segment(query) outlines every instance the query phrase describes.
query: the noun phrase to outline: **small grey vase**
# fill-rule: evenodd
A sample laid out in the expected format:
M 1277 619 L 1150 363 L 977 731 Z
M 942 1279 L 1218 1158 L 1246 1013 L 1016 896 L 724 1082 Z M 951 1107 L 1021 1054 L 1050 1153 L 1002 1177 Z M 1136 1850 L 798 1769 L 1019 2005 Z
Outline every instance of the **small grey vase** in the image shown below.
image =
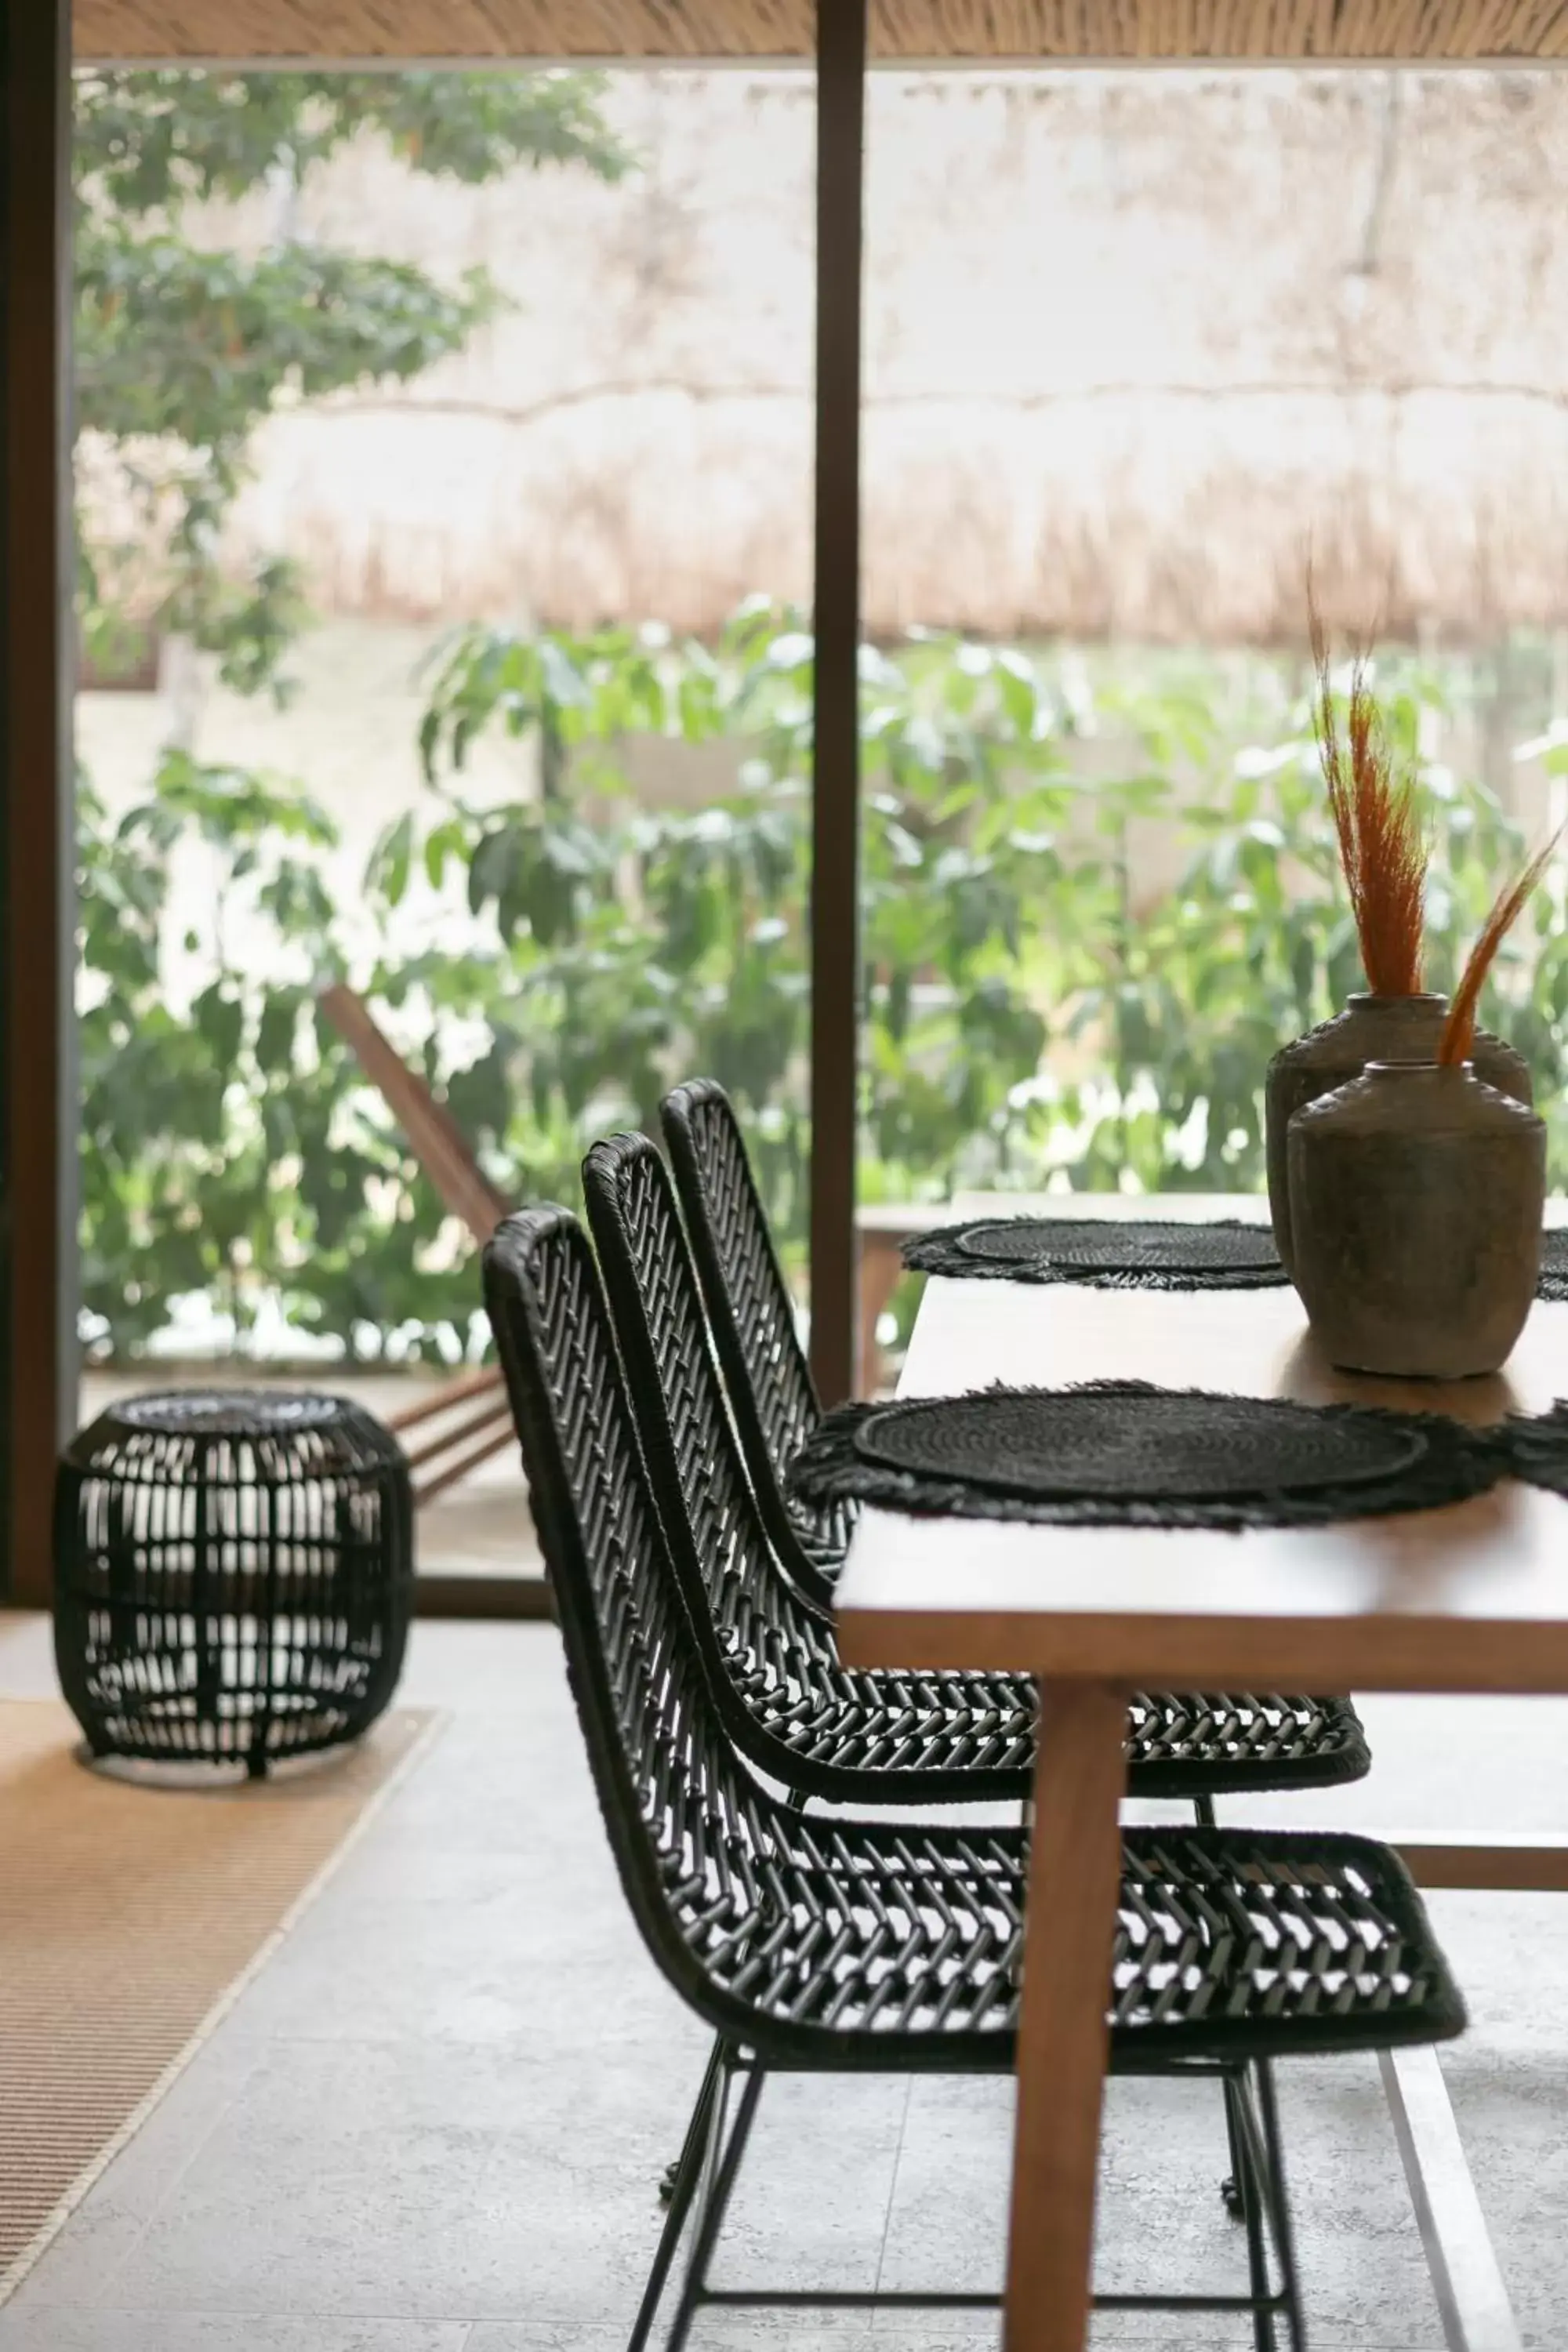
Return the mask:
M 1289 1120 L 1305 1104 L 1356 1077 L 1370 1061 L 1433 1063 L 1448 1002 L 1438 992 L 1392 996 L 1368 992 L 1352 994 L 1342 1012 L 1282 1048 L 1268 1065 L 1265 1088 L 1265 1137 L 1267 1178 L 1274 1240 L 1287 1274 L 1294 1273 L 1294 1245 L 1288 1175 L 1287 1137 Z M 1471 1059 L 1479 1078 L 1528 1106 L 1532 1101 L 1531 1077 L 1525 1060 L 1501 1040 L 1481 1030 L 1475 1038 Z
M 1457 1378 L 1494 1372 L 1510 1353 L 1528 1316 L 1539 1277 L 1545 1187 L 1545 1129 L 1540 1118 L 1513 1097 L 1483 1082 L 1471 1065 L 1373 1063 L 1357 1078 L 1305 1106 L 1289 1121 L 1288 1150 L 1297 1285 L 1315 1336 L 1336 1367 L 1387 1375 Z

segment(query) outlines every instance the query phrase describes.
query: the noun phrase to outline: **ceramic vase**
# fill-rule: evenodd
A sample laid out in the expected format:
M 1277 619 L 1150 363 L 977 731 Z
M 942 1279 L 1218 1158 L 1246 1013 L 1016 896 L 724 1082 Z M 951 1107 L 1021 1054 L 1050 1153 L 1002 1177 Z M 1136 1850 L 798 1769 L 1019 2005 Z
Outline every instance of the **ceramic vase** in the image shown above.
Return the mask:
M 1544 1123 L 1515 1097 L 1482 1081 L 1473 1066 L 1375 1062 L 1356 1078 L 1305 1106 L 1289 1121 L 1288 1150 L 1296 1283 L 1316 1338 L 1336 1367 L 1372 1373 L 1450 1379 L 1494 1372 L 1509 1356 L 1530 1312 L 1539 1276 L 1545 1189 Z
M 1281 1049 L 1268 1066 L 1265 1097 L 1265 1139 L 1268 1189 L 1275 1243 L 1287 1274 L 1294 1274 L 1294 1245 L 1288 1176 L 1287 1137 L 1290 1119 L 1305 1104 L 1358 1076 L 1369 1062 L 1433 1062 L 1447 1006 L 1447 998 L 1436 993 L 1388 996 L 1368 992 L 1351 995 L 1343 1011 Z M 1512 1048 L 1487 1032 L 1478 1032 L 1471 1055 L 1477 1075 L 1486 1083 L 1528 1105 L 1533 1100 L 1529 1066 Z

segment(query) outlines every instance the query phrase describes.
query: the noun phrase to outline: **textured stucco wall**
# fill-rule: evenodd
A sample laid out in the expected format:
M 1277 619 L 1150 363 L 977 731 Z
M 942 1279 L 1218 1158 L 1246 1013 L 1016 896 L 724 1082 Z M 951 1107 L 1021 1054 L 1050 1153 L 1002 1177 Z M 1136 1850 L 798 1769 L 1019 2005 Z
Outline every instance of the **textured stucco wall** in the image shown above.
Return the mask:
M 874 628 L 943 621 L 996 631 L 1244 642 L 1295 637 L 1309 542 L 1334 617 L 1479 640 L 1507 623 L 1568 620 L 1568 249 L 1552 194 L 1568 171 L 1568 79 L 1487 73 L 1415 76 L 1215 73 L 879 76 L 871 87 L 868 151 L 866 604 Z M 442 272 L 483 261 L 517 306 L 468 352 L 405 391 L 374 391 L 277 417 L 264 434 L 236 541 L 302 553 L 323 607 L 418 620 L 485 612 L 578 624 L 646 613 L 705 628 L 751 589 L 804 597 L 809 589 L 814 91 L 801 72 L 621 74 L 609 105 L 645 167 L 617 188 L 548 172 L 476 190 L 419 183 L 367 144 L 306 191 L 300 225 L 335 243 L 406 254 Z M 214 235 L 265 236 L 261 207 Z

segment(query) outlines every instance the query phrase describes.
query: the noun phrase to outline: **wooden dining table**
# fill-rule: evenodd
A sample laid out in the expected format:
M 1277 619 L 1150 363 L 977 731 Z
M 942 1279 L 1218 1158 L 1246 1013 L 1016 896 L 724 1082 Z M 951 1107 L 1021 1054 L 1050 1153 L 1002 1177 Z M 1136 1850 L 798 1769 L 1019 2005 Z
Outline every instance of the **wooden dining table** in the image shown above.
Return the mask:
M 1031 1835 L 1030 1887 L 1070 1889 L 1070 1900 L 1031 1901 L 1026 1919 L 1004 2343 L 1007 2352 L 1081 2352 L 1086 2340 L 1110 1986 L 1119 1892 L 1127 1700 L 1135 1689 L 1568 1695 L 1568 1499 L 1511 1482 L 1445 1509 L 1244 1533 L 1047 1526 L 863 1511 L 837 1587 L 838 1646 L 856 1667 L 1010 1669 L 1039 1678 L 1042 1706 Z M 899 1389 L 901 1396 L 955 1393 L 997 1383 L 1058 1385 L 1110 1377 L 1314 1402 L 1346 1400 L 1447 1412 L 1474 1424 L 1549 1408 L 1568 1388 L 1568 1304 L 1536 1305 L 1511 1359 L 1498 1376 L 1447 1384 L 1343 1376 L 1316 1349 L 1293 1289 L 1166 1292 L 931 1279 L 923 1295 Z M 1518 2342 L 1454 2133 L 1434 2054 L 1425 2074 L 1384 2068 L 1450 2343 L 1497 2352 Z M 1499 1847 L 1499 1867 L 1436 1844 L 1427 1884 L 1563 1885 L 1563 1856 Z M 1182 1216 L 1265 1215 L 1260 1202 L 1184 1197 Z M 1170 1200 L 1096 1202 L 1100 1213 L 1171 1215 Z M 1438 2146 L 1412 2166 L 1425 2105 Z M 1083 1199 L 1029 1202 L 1032 1213 L 1083 1214 Z

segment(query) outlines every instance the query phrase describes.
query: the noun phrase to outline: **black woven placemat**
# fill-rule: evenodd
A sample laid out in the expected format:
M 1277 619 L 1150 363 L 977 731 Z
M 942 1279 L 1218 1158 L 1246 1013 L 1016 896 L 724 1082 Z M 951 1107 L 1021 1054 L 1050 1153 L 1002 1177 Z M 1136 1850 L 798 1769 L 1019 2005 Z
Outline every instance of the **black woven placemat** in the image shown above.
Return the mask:
M 816 1504 L 852 1500 L 910 1512 L 1059 1524 L 1218 1528 L 1303 1525 L 1442 1506 L 1485 1490 L 1510 1469 L 1510 1449 L 1493 1433 L 1472 1430 L 1443 1416 L 1163 1389 L 1137 1381 L 1102 1381 L 1068 1389 L 993 1389 L 953 1397 L 845 1406 L 828 1415 L 791 1467 L 793 1491 Z M 1564 1416 L 1563 1472 L 1568 1481 L 1568 1416 Z
M 1536 1294 L 1539 1300 L 1552 1303 L 1568 1302 L 1568 1230 L 1549 1230 L 1543 1234 L 1542 1269 Z
M 1510 1475 L 1568 1497 L 1568 1401 L 1558 1399 L 1551 1411 L 1538 1415 L 1512 1414 L 1494 1434 L 1507 1452 Z
M 1074 1220 L 1052 1217 L 970 1221 L 915 1237 L 903 1245 L 905 1267 L 951 1278 L 1167 1290 L 1250 1289 L 1282 1286 L 1287 1280 L 1268 1226 L 1231 1221 L 1203 1223 L 1132 1220 Z
M 909 1270 L 956 1279 L 995 1279 L 1026 1284 L 1163 1290 L 1247 1290 L 1284 1286 L 1288 1282 L 1268 1226 L 1232 1220 L 1198 1223 L 1126 1219 L 1079 1220 L 1052 1218 L 973 1219 L 911 1238 L 903 1244 L 902 1260 Z M 1537 1297 L 1543 1302 L 1568 1302 L 1568 1229 L 1545 1233 Z

